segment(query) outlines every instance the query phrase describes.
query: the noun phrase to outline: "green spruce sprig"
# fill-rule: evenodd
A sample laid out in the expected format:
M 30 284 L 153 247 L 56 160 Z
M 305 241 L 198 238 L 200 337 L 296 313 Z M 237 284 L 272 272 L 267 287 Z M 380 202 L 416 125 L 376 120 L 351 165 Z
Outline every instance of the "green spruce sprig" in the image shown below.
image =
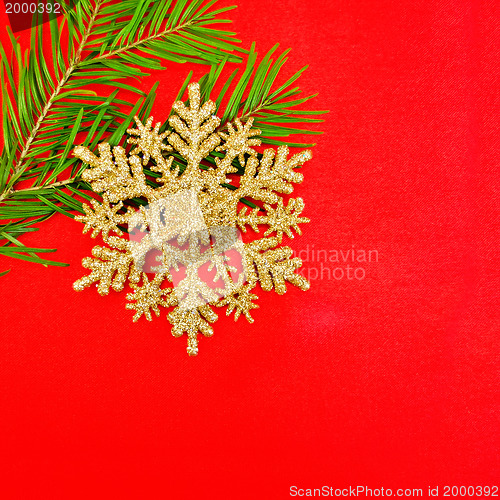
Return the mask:
M 81 199 L 88 200 L 95 196 L 79 176 L 83 169 L 70 154 L 76 142 L 92 149 L 104 140 L 118 145 L 135 114 L 144 119 L 151 113 L 156 95 L 157 82 L 147 95 L 129 83 L 146 75 L 144 69 L 162 69 L 161 60 L 210 64 L 212 69 L 201 80 L 202 97 L 214 99 L 222 118 L 221 130 L 237 116 L 247 119 L 252 116 L 262 131 L 261 141 L 268 144 L 285 144 L 281 139 L 292 134 L 315 134 L 319 132 L 292 126 L 323 121 L 312 116 L 327 112 L 296 109 L 315 95 L 299 98 L 300 88 L 292 86 L 306 68 L 300 70 L 276 89 L 275 83 L 289 50 L 272 61 L 277 45 L 270 50 L 258 65 L 254 43 L 249 52 L 239 48 L 234 33 L 212 28 L 210 24 L 230 22 L 216 16 L 234 7 L 211 10 L 216 0 L 204 4 L 203 0 L 124 1 L 118 4 L 112 0 L 81 0 L 73 10 L 65 5 L 65 14 L 60 22 L 52 16 L 49 23 L 54 70 L 48 68 L 44 51 L 44 30 L 39 18 L 33 18 L 31 45 L 23 60 L 20 45 L 9 30 L 12 52 L 10 59 L 0 44 L 4 149 L 0 157 L 0 221 L 0 254 L 46 265 L 67 265 L 42 258 L 38 254 L 56 250 L 25 247 L 17 237 L 38 229 L 37 225 L 58 212 L 70 217 L 83 212 Z M 235 51 L 248 54 L 245 68 L 236 84 L 240 68 L 236 68 L 225 80 L 216 99 L 211 93 L 222 83 L 225 66 L 241 62 Z M 87 87 L 97 83 L 114 87 L 109 95 L 102 96 Z M 121 88 L 139 95 L 135 103 L 117 98 Z M 180 100 L 192 76 L 191 71 L 177 95 Z M 157 173 L 147 170 L 150 183 L 154 184 Z M 177 157 L 177 163 L 183 171 L 183 158 Z M 291 146 L 307 146 L 311 145 L 287 142 Z M 207 162 L 215 163 L 215 152 Z M 248 199 L 243 201 L 254 207 Z

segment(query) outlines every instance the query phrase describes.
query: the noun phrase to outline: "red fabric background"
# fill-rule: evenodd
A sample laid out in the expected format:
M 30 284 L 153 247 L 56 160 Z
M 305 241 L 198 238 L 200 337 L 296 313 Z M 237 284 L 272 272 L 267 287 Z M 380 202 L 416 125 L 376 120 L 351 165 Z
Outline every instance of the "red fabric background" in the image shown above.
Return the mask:
M 95 289 L 74 293 L 71 284 L 85 272 L 79 263 L 95 244 L 76 222 L 57 215 L 22 241 L 31 246 L 57 247 L 56 259 L 72 263 L 70 268 L 48 268 L 2 258 L 0 270 L 13 268 L 1 281 L 0 364 L 1 498 L 79 498 L 268 499 L 289 498 L 289 487 L 358 486 L 401 488 L 453 485 L 490 485 L 499 479 L 498 336 L 500 326 L 498 124 L 498 16 L 496 1 L 296 0 L 242 0 L 231 16 L 245 47 L 255 40 L 261 56 L 277 41 L 293 50 L 286 72 L 310 65 L 300 84 L 307 93 L 320 92 L 316 107 L 330 110 L 312 160 L 304 167 L 305 181 L 295 191 L 307 202 L 304 214 L 313 220 L 291 244 L 295 249 L 377 249 L 379 262 L 364 263 L 365 279 L 316 279 L 307 293 L 290 286 L 287 294 L 261 293 L 253 325 L 221 315 L 212 338 L 200 340 L 200 355 L 190 359 L 185 352 L 185 339 L 173 339 L 164 313 L 150 324 L 143 318 L 133 325 L 131 311 L 124 310 L 125 292 L 99 297 Z M 144 88 L 161 79 L 154 117 L 165 119 L 179 86 L 191 67 L 169 64 L 169 70 L 147 78 Z M 320 262 L 305 262 L 307 270 L 320 266 Z

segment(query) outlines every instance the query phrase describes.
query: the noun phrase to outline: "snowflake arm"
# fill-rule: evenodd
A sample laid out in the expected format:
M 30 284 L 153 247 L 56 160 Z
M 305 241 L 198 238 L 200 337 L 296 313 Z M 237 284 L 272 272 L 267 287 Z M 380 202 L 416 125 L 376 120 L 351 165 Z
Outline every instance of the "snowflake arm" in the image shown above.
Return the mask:
M 258 279 L 264 291 L 269 291 L 273 289 L 280 295 L 286 293 L 286 281 L 298 287 L 303 290 L 307 290 L 310 286 L 308 281 L 302 276 L 294 272 L 303 264 L 299 257 L 292 258 L 293 250 L 289 247 L 282 247 L 274 248 L 278 243 L 278 239 L 274 237 L 272 238 L 264 238 L 245 245 L 246 252 L 244 256 L 245 266 L 248 281 L 253 287 Z
M 226 315 L 230 315 L 234 310 L 235 312 L 234 316 L 235 322 L 239 317 L 242 312 L 249 322 L 253 324 L 254 320 L 250 314 L 250 310 L 259 307 L 258 305 L 253 303 L 252 300 L 256 300 L 258 296 L 254 294 L 250 293 L 251 287 L 247 285 L 226 296 L 216 304 L 219 308 L 227 305 Z
M 227 124 L 228 133 L 220 132 L 219 133 L 224 142 L 223 145 L 217 147 L 215 151 L 224 151 L 227 153 L 226 158 L 230 159 L 231 162 L 237 155 L 241 166 L 245 167 L 245 153 L 251 156 L 256 156 L 257 152 L 251 147 L 261 145 L 261 140 L 254 137 L 261 134 L 261 130 L 257 129 L 252 129 L 253 122 L 253 118 L 249 118 L 245 125 L 237 118 L 233 121 L 236 127 L 236 131 L 232 123 Z
M 264 236 L 268 236 L 275 231 L 278 239 L 281 243 L 283 233 L 288 234 L 286 235 L 293 239 L 292 227 L 300 236 L 302 233 L 298 223 L 307 223 L 310 219 L 299 216 L 305 206 L 302 198 L 290 199 L 287 206 L 284 206 L 281 197 L 275 209 L 271 205 L 265 204 L 266 215 L 261 216 L 259 207 L 253 210 L 247 215 L 247 207 L 243 207 L 237 218 L 237 225 L 246 233 L 246 225 L 250 225 L 254 231 L 259 232 L 258 225 L 267 225 L 268 229 L 265 231 Z
M 175 131 L 168 137 L 169 143 L 187 160 L 187 167 L 182 176 L 191 181 L 199 177 L 199 164 L 203 158 L 219 144 L 221 139 L 218 134 L 214 133 L 221 120 L 213 114 L 216 108 L 215 103 L 209 100 L 200 108 L 200 89 L 198 84 L 191 84 L 188 86 L 189 100 L 190 104 L 187 108 L 182 101 L 176 101 L 173 106 L 174 111 L 178 114 L 170 117 L 169 122 Z
M 128 134 L 135 137 L 129 137 L 127 143 L 137 145 L 131 152 L 132 155 L 137 155 L 141 153 L 143 158 L 142 165 L 147 165 L 151 156 L 157 161 L 162 157 L 162 151 L 172 151 L 172 147 L 167 144 L 164 144 L 163 140 L 170 134 L 169 130 L 160 134 L 159 130 L 162 124 L 159 121 L 152 129 L 153 118 L 151 115 L 144 125 L 136 115 L 134 119 L 137 126 L 137 130 L 132 128 L 127 130 Z
M 151 309 L 158 317 L 160 313 L 159 306 L 168 307 L 175 304 L 177 300 L 171 295 L 172 288 L 162 289 L 160 287 L 166 276 L 161 273 L 156 274 L 153 280 L 149 281 L 146 273 L 142 273 L 143 285 L 131 284 L 135 292 L 127 294 L 127 300 L 136 302 L 126 304 L 126 309 L 132 309 L 136 311 L 132 321 L 136 322 L 143 314 L 149 322 L 152 320 L 151 313 Z
M 200 331 L 204 336 L 209 337 L 213 335 L 213 330 L 209 323 L 214 323 L 218 318 L 217 314 L 213 311 L 209 305 L 206 304 L 195 309 L 186 310 L 176 307 L 168 316 L 169 322 L 173 325 L 172 334 L 176 337 L 181 337 L 185 331 L 188 336 L 188 345 L 187 350 L 189 356 L 198 355 L 198 342 L 197 335 Z
M 109 202 L 108 196 L 104 195 L 102 204 L 93 199 L 91 201 L 92 208 L 84 202 L 83 207 L 86 215 L 78 215 L 74 219 L 85 224 L 83 231 L 84 234 L 92 229 L 91 237 L 94 238 L 100 233 L 102 233 L 102 238 L 106 241 L 111 231 L 120 236 L 124 233 L 118 228 L 117 224 L 127 224 L 130 214 L 135 211 L 129 207 L 127 214 L 120 214 L 116 213 L 123 207 L 122 201 L 113 206 Z
M 312 157 L 311 152 L 306 150 L 293 156 L 287 160 L 289 150 L 285 145 L 278 148 L 277 153 L 271 148 L 264 150 L 261 161 L 252 155 L 247 162 L 245 168 L 245 172 L 241 179 L 238 191 L 238 196 L 248 196 L 266 203 L 273 204 L 279 202 L 279 197 L 275 192 L 290 194 L 293 190 L 292 183 L 300 183 L 304 179 L 302 174 L 294 170 L 302 165 Z
M 95 246 L 91 252 L 95 258 L 85 257 L 82 262 L 83 267 L 91 270 L 90 275 L 85 276 L 74 283 L 73 287 L 76 291 L 80 291 L 97 282 L 97 289 L 99 294 L 104 295 L 108 294 L 110 288 L 119 291 L 123 290 L 125 282 L 130 275 L 130 281 L 137 280 L 137 270 L 133 262 L 132 256 L 128 253 L 110 249 L 106 247 Z
M 91 166 L 82 173 L 83 180 L 90 183 L 93 191 L 98 193 L 103 191 L 108 197 L 110 202 L 114 203 L 140 196 L 152 196 L 152 188 L 146 185 L 146 178 L 139 157 L 132 155 L 128 159 L 125 150 L 118 145 L 112 149 L 108 143 L 103 143 L 98 146 L 100 156 L 96 156 L 87 147 L 77 146 L 73 151 L 73 155 Z

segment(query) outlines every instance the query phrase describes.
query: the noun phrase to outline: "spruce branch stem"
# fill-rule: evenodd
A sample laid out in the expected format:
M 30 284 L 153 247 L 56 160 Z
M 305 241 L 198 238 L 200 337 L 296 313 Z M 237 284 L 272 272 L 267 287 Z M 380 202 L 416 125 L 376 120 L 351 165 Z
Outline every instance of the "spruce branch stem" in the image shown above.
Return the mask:
M 114 56 L 121 53 L 134 49 L 141 45 L 147 44 L 149 42 L 177 32 L 187 27 L 189 27 L 194 23 L 188 22 L 178 26 L 174 28 L 168 29 L 156 34 L 143 39 L 138 40 L 128 45 L 109 52 L 93 58 L 93 61 L 98 62 Z
M 64 76 L 58 83 L 56 88 L 48 100 L 44 108 L 40 114 L 27 140 L 14 169 L 14 173 L 18 173 L 22 169 L 24 160 L 30 149 L 30 147 L 38 132 L 44 120 L 49 112 L 54 100 L 59 94 L 74 70 L 74 66 L 70 65 Z
M 24 160 L 30 149 L 32 143 L 36 136 L 54 101 L 61 91 L 77 67 L 81 59 L 81 55 L 91 31 L 102 2 L 102 0 L 97 0 L 90 20 L 78 49 L 69 66 L 66 72 L 59 82 L 52 94 L 47 101 L 45 106 L 38 118 L 27 140 L 14 169 L 14 172 L 17 173 L 22 169 Z M 5 198 L 3 193 L 0 200 L 0 201 Z
M 47 189 L 55 188 L 67 185 L 75 182 L 80 179 L 76 176 L 62 181 L 59 181 L 45 185 L 37 186 L 15 190 L 11 190 L 11 195 L 15 193 L 26 192 L 34 192 Z
M 73 183 L 79 180 L 79 176 L 75 176 L 70 178 L 63 181 L 59 181 L 45 185 L 38 186 L 34 186 L 29 188 L 17 189 L 11 188 L 3 193 L 0 197 L 0 202 L 10 197 L 16 193 L 33 192 L 54 188 L 65 186 Z

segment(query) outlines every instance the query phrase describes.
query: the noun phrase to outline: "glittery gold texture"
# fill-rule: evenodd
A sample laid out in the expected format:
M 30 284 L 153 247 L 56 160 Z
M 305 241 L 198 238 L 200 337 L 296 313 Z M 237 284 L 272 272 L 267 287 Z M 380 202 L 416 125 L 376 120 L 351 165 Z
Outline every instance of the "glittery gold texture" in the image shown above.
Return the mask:
M 287 282 L 306 290 L 310 283 L 295 271 L 302 265 L 289 246 L 280 246 L 284 234 L 293 239 L 293 231 L 301 235 L 299 224 L 310 221 L 300 215 L 305 206 L 301 198 L 290 198 L 286 205 L 281 194 L 290 194 L 303 177 L 296 169 L 312 157 L 308 149 L 290 157 L 287 146 L 265 149 L 260 156 L 253 147 L 260 145 L 259 130 L 252 128 L 253 119 L 243 123 L 238 119 L 228 124 L 226 132 L 217 131 L 221 120 L 215 115 L 216 107 L 212 101 L 200 102 L 200 87 L 195 83 L 189 86 L 189 107 L 179 100 L 173 104 L 174 115 L 168 120 L 172 130 L 160 133 L 161 125 L 150 117 L 144 124 L 135 116 L 136 127 L 128 130 L 128 143 L 135 146 L 128 155 L 124 148 L 103 143 L 98 145 L 98 156 L 82 145 L 75 147 L 73 154 L 89 166 L 82 175 L 96 193 L 102 193 L 102 203 L 94 201 L 84 206 L 85 214 L 75 218 L 85 224 L 84 232 L 90 231 L 93 239 L 100 233 L 107 247 L 95 246 L 90 257 L 83 258 L 83 266 L 92 272 L 73 283 L 77 292 L 95 283 L 100 294 L 107 294 L 110 288 L 120 292 L 128 281 L 132 291 L 127 296 L 127 308 L 135 311 L 134 322 L 143 315 L 151 321 L 151 310 L 158 316 L 162 308 L 173 308 L 167 317 L 172 326 L 172 334 L 177 337 L 188 334 L 188 355 L 198 354 L 198 334 L 213 336 L 212 324 L 218 319 L 213 307 L 227 307 L 227 315 L 233 313 L 236 321 L 242 313 L 251 323 L 250 310 L 257 308 L 255 289 L 258 283 L 265 292 L 273 289 L 279 294 L 286 293 Z M 149 278 L 142 268 L 147 252 L 153 248 L 161 252 L 154 279 Z M 238 228 L 246 232 L 249 227 L 259 234 L 259 225 L 267 227 L 263 236 L 245 244 L 235 234 Z M 140 242 L 127 238 L 118 226 L 146 228 L 147 233 Z M 148 201 L 150 209 L 124 210 L 123 201 L 142 196 Z M 197 272 L 207 261 L 215 272 L 214 281 L 223 285 L 206 284 Z M 237 274 L 228 262 L 227 249 L 236 249 L 241 256 L 242 271 Z M 214 150 L 224 153 L 222 158 L 215 158 L 215 168 L 200 169 L 202 160 Z M 164 156 L 174 150 L 186 160 L 186 168 L 181 172 L 173 166 L 174 156 Z M 155 186 L 150 185 L 143 169 L 147 165 L 161 174 Z M 171 272 L 181 266 L 185 268 L 185 276 L 176 284 Z M 249 211 L 239 201 L 245 197 L 262 206 Z M 244 172 L 236 181 L 227 177 L 238 170 L 232 164 L 237 159 Z M 233 190 L 224 187 L 224 183 L 231 183 Z M 179 247 L 188 241 L 188 250 Z

